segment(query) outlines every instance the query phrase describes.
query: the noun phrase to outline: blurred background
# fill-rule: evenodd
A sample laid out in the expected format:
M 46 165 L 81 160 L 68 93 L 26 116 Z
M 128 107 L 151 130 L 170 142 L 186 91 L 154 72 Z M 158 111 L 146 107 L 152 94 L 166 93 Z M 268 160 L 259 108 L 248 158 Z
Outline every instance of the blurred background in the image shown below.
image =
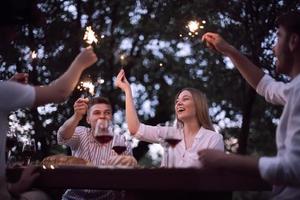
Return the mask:
M 91 26 L 100 41 L 92 45 L 99 59 L 94 66 L 86 70 L 72 96 L 64 104 L 50 104 L 30 110 L 17 110 L 9 116 L 10 134 L 17 138 L 8 148 L 11 157 L 17 161 L 22 159 L 22 144 L 27 140 L 34 140 L 36 144 L 36 153 L 33 159 L 38 161 L 47 156 L 60 153 L 70 154 L 70 150 L 63 146 L 57 145 L 56 134 L 58 129 L 73 113 L 73 103 L 81 96 L 108 96 L 114 105 L 114 120 L 120 130 L 127 131 L 124 117 L 124 94 L 113 86 L 113 82 L 122 66 L 132 86 L 137 110 L 142 122 L 152 125 L 174 120 L 174 102 L 175 94 L 184 87 L 194 87 L 204 92 L 208 96 L 211 117 L 217 131 L 223 135 L 228 152 L 258 156 L 276 154 L 275 139 L 275 131 L 282 108 L 268 104 L 250 88 L 228 59 L 207 49 L 200 39 L 203 33 L 208 31 L 217 32 L 275 78 L 279 80 L 288 81 L 287 77 L 274 74 L 274 60 L 271 48 L 275 41 L 276 28 L 274 23 L 277 16 L 281 13 L 295 9 L 300 9 L 300 2 L 291 0 L 246 0 L 242 1 L 230 0 L 225 1 L 211 0 L 194 1 L 190 0 L 181 1 L 171 0 L 129 0 L 125 1 L 109 0 L 88 1 L 84 0 L 21 0 L 1 1 L 0 80 L 6 80 L 17 72 L 29 72 L 29 83 L 35 85 L 48 84 L 66 70 L 80 49 L 87 46 L 83 38 L 86 27 Z M 132 140 L 127 132 L 128 139 L 132 141 L 134 155 L 141 165 L 147 167 L 159 166 L 162 152 L 161 146 Z M 264 199 L 264 193 L 235 193 L 235 199 Z M 202 27 L 191 34 L 186 25 L 192 20 L 199 22 Z

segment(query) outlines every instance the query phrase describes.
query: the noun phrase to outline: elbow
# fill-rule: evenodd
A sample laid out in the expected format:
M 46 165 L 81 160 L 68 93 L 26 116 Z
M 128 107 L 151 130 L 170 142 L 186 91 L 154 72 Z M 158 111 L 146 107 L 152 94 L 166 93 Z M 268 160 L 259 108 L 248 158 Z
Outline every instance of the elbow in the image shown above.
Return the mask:
M 133 136 L 138 132 L 140 125 L 140 123 L 137 123 L 137 124 L 133 126 L 129 126 L 128 128 L 131 135 Z

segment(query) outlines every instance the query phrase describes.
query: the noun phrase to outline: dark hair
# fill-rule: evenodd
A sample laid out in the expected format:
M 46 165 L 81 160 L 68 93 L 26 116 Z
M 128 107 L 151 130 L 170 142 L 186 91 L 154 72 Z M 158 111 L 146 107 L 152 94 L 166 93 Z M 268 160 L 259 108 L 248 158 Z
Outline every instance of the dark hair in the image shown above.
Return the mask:
M 106 104 L 110 106 L 112 110 L 112 105 L 109 99 L 105 97 L 94 97 L 90 99 L 88 105 L 88 109 L 89 111 L 91 107 L 96 104 Z
M 295 33 L 299 35 L 300 35 L 300 12 L 299 10 L 295 10 L 283 14 L 276 19 L 276 24 L 277 26 L 281 26 L 289 33 Z

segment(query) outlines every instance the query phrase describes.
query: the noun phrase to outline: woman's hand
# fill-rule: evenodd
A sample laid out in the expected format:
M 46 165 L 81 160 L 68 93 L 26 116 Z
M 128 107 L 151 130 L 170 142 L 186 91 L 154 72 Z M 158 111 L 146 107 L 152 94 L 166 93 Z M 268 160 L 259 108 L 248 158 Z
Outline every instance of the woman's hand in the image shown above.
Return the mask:
M 115 83 L 115 86 L 120 88 L 121 90 L 125 92 L 130 91 L 130 85 L 128 81 L 125 76 L 125 73 L 123 69 L 122 68 L 117 76 Z

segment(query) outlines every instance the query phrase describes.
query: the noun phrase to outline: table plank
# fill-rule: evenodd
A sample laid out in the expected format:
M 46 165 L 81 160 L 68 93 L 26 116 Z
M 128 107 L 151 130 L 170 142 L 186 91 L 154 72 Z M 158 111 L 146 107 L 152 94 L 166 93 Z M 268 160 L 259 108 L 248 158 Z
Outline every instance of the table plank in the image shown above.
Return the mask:
M 112 189 L 117 190 L 121 189 L 128 190 L 146 190 L 165 191 L 169 190 L 184 191 L 244 191 L 255 190 L 257 191 L 270 190 L 271 186 L 259 177 L 236 173 L 222 172 L 215 170 L 191 169 L 193 168 L 183 169 L 168 169 L 164 168 L 146 169 L 105 169 L 82 167 L 60 167 L 53 169 L 46 169 L 40 168 L 40 177 L 35 181 L 34 185 L 40 188 L 79 188 L 102 189 Z M 20 176 L 22 169 L 7 169 L 7 176 L 10 181 L 16 181 Z

